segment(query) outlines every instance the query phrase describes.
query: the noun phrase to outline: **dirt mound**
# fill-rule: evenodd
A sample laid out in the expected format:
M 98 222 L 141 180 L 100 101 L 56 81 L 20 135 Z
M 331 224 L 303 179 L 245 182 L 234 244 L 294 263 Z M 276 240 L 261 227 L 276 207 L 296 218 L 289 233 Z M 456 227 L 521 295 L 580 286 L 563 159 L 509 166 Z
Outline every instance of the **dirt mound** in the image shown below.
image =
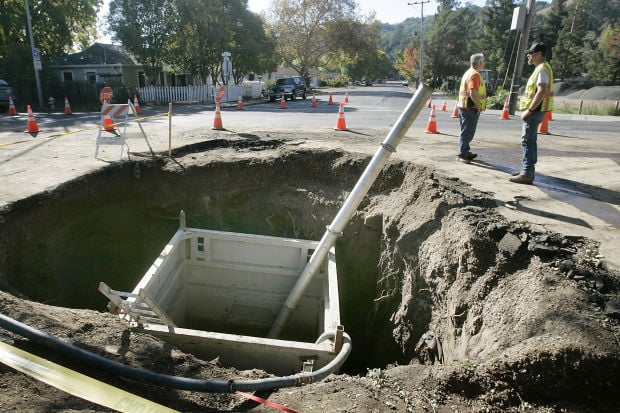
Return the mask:
M 551 411 L 561 407 L 564 411 L 619 410 L 620 363 L 618 305 L 620 281 L 596 256 L 597 244 L 587 239 L 565 237 L 522 223 L 508 222 L 497 213 L 492 198 L 423 167 L 395 161 L 386 166 L 336 245 L 339 267 L 342 322 L 352 337 L 354 351 L 341 373 L 321 382 L 262 394 L 270 400 L 304 412 L 367 411 Z M 28 245 L 36 244 L 39 255 L 71 233 L 76 216 L 84 223 L 100 218 L 106 225 L 120 209 L 101 206 L 101 211 L 92 211 L 93 205 L 119 191 L 124 211 L 130 210 L 125 194 L 135 198 L 141 212 L 164 217 L 177 216 L 179 194 L 208 187 L 208 195 L 189 201 L 200 219 L 221 229 L 248 232 L 239 222 L 262 234 L 306 236 L 317 240 L 370 160 L 365 156 L 336 151 L 302 151 L 273 144 L 247 157 L 247 148 L 229 146 L 162 162 L 125 162 L 89 177 L 2 211 L 1 249 L 19 255 L 20 249 L 12 245 L 18 233 Z M 19 298 L 18 259 L 12 255 L 0 260 L 0 281 L 12 294 L 0 293 L 0 313 L 91 351 L 134 367 L 177 376 L 208 379 L 243 380 L 265 377 L 265 372 L 226 369 L 216 360 L 200 360 L 152 337 L 130 331 L 114 317 L 101 311 L 55 307 Z M 1 329 L 1 340 L 180 411 L 273 411 L 265 407 L 257 407 L 235 394 L 211 394 L 167 389 L 118 377 L 51 351 Z M 20 411 L 107 411 L 99 407 L 56 390 L 8 368 L 0 367 L 0 405 Z M 77 213 L 65 195 L 85 191 L 91 201 Z M 47 226 L 50 208 L 62 211 L 67 222 L 55 221 L 53 231 Z M 137 223 L 138 239 L 159 237 L 152 229 Z M 102 246 L 113 257 L 115 239 Z M 50 260 L 48 271 L 62 273 Z M 105 208 L 115 214 L 98 217 Z M 58 280 L 46 281 L 52 287 Z
M 596 86 L 589 88 L 580 88 L 579 86 L 565 82 L 559 82 L 553 86 L 555 86 L 555 95 L 568 99 L 591 100 L 605 100 L 616 101 L 620 100 L 620 86 Z

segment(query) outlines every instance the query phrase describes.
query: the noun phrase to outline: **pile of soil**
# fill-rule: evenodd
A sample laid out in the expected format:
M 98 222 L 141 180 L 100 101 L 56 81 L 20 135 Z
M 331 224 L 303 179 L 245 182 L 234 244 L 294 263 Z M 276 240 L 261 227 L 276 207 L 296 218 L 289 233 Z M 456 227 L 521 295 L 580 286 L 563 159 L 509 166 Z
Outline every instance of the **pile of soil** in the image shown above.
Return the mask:
M 493 198 L 455 180 L 407 162 L 392 161 L 386 166 L 337 244 L 337 252 L 343 263 L 341 294 L 342 319 L 347 331 L 352 331 L 354 352 L 343 371 L 321 382 L 277 390 L 260 396 L 302 412 L 369 411 L 428 412 L 481 411 L 583 412 L 620 410 L 620 304 L 620 279 L 597 255 L 597 244 L 591 240 L 548 232 L 524 222 L 508 222 L 496 212 Z M 335 185 L 339 182 L 348 189 L 367 165 L 369 157 L 337 151 L 303 151 L 284 146 L 247 153 L 247 148 L 226 148 L 183 154 L 160 163 L 121 163 L 102 173 L 108 176 L 115 169 L 137 177 L 174 175 L 191 177 L 192 185 L 220 182 L 208 174 L 238 176 L 227 197 L 240 215 L 259 214 L 266 201 L 284 208 L 297 225 L 308 228 L 313 220 L 328 222 L 348 195 Z M 0 259 L 0 313 L 89 351 L 134 367 L 181 377 L 228 380 L 246 380 L 268 376 L 262 371 L 239 371 L 221 366 L 217 360 L 201 360 L 151 336 L 132 331 L 111 314 L 96 310 L 63 308 L 32 301 L 13 288 L 11 258 Z M 49 350 L 5 330 L 0 330 L 0 340 L 179 411 L 276 411 L 233 394 L 215 394 L 175 390 L 124 379 Z M 56 411 L 104 412 L 108 410 L 62 392 L 11 369 L 0 365 L 0 409 L 7 411 L 51 412 Z M 68 187 L 62 188 L 2 211 L 0 246 L 6 252 L 17 228 L 24 229 L 27 211 L 62 197 Z M 252 200 L 245 192 L 267 180 L 274 192 Z M 353 307 L 362 290 L 373 292 L 367 301 Z M 327 174 L 333 187 L 327 187 L 316 177 Z M 367 269 L 361 276 L 355 269 L 363 264 Z M 198 173 L 206 169 L 210 171 L 200 179 Z

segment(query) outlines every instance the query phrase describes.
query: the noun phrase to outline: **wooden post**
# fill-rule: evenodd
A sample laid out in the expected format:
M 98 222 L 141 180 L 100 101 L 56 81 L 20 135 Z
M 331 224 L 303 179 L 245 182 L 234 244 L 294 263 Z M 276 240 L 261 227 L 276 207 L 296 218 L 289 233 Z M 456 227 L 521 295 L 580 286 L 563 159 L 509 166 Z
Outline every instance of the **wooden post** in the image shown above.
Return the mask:
M 172 115 L 172 102 L 169 102 L 168 119 L 169 117 L 169 157 L 171 157 L 171 141 L 172 127 L 171 123 Z

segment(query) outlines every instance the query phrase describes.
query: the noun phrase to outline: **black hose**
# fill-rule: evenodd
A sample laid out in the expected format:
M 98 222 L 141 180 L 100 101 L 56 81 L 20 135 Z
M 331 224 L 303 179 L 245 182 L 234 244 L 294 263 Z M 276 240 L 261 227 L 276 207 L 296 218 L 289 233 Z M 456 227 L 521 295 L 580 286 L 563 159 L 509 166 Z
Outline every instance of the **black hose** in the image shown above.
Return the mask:
M 126 378 L 167 388 L 213 393 L 232 393 L 236 391 L 251 392 L 298 386 L 322 380 L 341 367 L 351 351 L 351 338 L 344 332 L 343 348 L 332 361 L 322 368 L 314 372 L 308 373 L 299 373 L 294 375 L 242 381 L 206 380 L 180 377 L 157 373 L 128 366 L 80 348 L 40 331 L 0 313 L 0 327 L 60 353 L 73 359 L 85 362 L 93 366 Z

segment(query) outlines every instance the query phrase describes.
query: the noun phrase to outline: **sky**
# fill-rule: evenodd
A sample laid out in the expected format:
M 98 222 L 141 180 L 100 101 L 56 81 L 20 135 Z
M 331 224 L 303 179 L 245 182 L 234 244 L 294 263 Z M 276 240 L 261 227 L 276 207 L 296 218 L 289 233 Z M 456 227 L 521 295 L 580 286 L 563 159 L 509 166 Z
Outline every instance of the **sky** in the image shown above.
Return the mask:
M 435 14 L 437 9 L 437 2 L 433 0 L 423 4 L 408 5 L 408 3 L 418 3 L 422 0 L 356 0 L 360 8 L 360 14 L 366 15 L 373 10 L 376 12 L 376 19 L 384 23 L 388 23 L 392 24 L 399 23 L 410 17 L 420 17 L 423 11 L 424 16 Z M 248 0 L 248 8 L 254 12 L 258 13 L 269 8 L 271 0 Z M 485 4 L 486 0 L 468 0 L 468 2 L 481 6 Z M 467 0 L 462 0 L 460 4 L 465 4 Z
M 407 3 L 420 3 L 421 0 L 356 0 L 360 8 L 359 12 L 363 15 L 367 15 L 372 11 L 376 11 L 376 19 L 382 22 L 391 24 L 400 23 L 410 17 L 419 17 L 423 14 L 424 16 L 435 15 L 437 8 L 437 1 L 431 0 L 427 3 L 410 5 Z M 271 0 L 248 0 L 248 8 L 255 13 L 260 13 L 267 10 L 271 4 Z M 109 0 L 105 0 L 99 16 L 99 21 L 103 21 L 104 17 L 107 12 Z M 461 4 L 468 2 L 481 6 L 485 4 L 486 0 L 462 0 Z M 100 37 L 98 40 L 105 43 L 111 43 L 109 36 L 102 35 L 100 28 Z

